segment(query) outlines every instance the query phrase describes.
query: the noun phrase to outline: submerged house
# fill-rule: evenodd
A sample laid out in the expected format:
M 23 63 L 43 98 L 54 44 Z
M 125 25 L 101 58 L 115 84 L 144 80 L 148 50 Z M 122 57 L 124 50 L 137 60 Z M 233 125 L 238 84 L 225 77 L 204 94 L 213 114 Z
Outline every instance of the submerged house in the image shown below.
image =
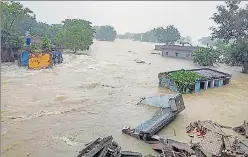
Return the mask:
M 170 89 L 175 92 L 185 93 L 189 93 L 198 92 L 202 89 L 206 89 L 211 88 L 218 87 L 229 84 L 231 79 L 231 75 L 226 73 L 211 69 L 207 68 L 200 68 L 202 69 L 181 70 L 166 72 L 160 73 L 158 74 L 159 82 L 159 86 L 162 87 L 166 87 Z M 177 72 L 177 76 L 182 78 L 184 79 L 178 80 L 173 79 L 173 73 L 176 74 Z M 183 77 L 184 73 L 188 75 L 188 76 Z M 193 76 L 196 80 L 192 80 Z M 185 82 L 181 82 L 181 80 L 185 80 Z M 192 82 L 189 82 L 190 78 Z M 189 77 L 188 81 L 187 79 L 187 77 Z M 182 74 L 181 76 L 179 75 Z
M 174 57 L 189 59 L 193 59 L 192 53 L 195 51 L 196 51 L 197 47 L 192 46 L 188 46 L 172 45 L 164 45 L 162 48 L 162 56 L 165 57 L 165 56 Z

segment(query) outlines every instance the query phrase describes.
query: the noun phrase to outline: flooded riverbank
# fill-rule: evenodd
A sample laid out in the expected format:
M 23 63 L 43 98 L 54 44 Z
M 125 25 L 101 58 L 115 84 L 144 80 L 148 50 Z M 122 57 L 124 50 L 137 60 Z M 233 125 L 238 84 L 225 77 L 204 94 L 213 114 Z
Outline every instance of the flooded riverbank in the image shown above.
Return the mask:
M 42 157 L 46 156 L 61 157 L 76 156 L 78 150 L 81 150 L 85 143 L 94 139 L 99 136 L 113 135 L 114 139 L 121 145 L 123 150 L 131 150 L 140 152 L 143 154 L 153 152 L 149 145 L 121 133 L 122 126 L 129 125 L 135 126 L 150 117 L 157 109 L 151 107 L 134 105 L 143 97 L 168 93 L 172 91 L 158 87 L 158 73 L 164 71 L 181 69 L 198 68 L 192 61 L 172 58 L 164 58 L 158 55 L 151 54 L 154 50 L 154 44 L 148 43 L 135 42 L 127 40 L 117 40 L 114 42 L 102 42 L 96 41 L 92 46 L 89 55 L 64 55 L 64 63 L 49 70 L 39 70 L 41 71 L 30 70 L 16 65 L 2 64 L 1 69 L 1 117 L 2 115 L 1 123 L 2 127 L 1 136 L 1 154 L 6 157 L 15 156 L 25 156 Z M 244 119 L 248 121 L 248 90 L 248 75 L 239 73 L 240 68 L 232 68 L 222 65 L 219 67 L 214 67 L 218 70 L 233 74 L 231 84 L 223 87 L 211 89 L 195 94 L 188 94 L 184 95 L 184 100 L 186 108 L 171 124 L 160 132 L 161 137 L 167 136 L 177 140 L 185 141 L 189 140 L 185 132 L 185 127 L 192 121 L 210 119 L 224 125 L 236 126 L 242 123 Z M 134 61 L 138 59 L 152 64 L 139 64 Z M 176 131 L 176 136 L 174 136 L 174 128 Z

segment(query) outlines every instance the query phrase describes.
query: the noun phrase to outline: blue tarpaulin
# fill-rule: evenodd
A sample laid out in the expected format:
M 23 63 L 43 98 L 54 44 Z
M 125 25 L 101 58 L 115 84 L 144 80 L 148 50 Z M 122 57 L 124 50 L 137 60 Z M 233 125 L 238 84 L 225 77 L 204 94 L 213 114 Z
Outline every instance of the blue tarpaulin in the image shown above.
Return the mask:
M 29 52 L 25 51 L 23 51 L 22 53 L 21 51 L 20 61 L 20 65 L 23 66 L 27 66 L 28 64 Z
M 53 51 L 52 52 L 53 63 L 56 64 L 62 63 L 63 60 L 62 53 L 63 52 Z

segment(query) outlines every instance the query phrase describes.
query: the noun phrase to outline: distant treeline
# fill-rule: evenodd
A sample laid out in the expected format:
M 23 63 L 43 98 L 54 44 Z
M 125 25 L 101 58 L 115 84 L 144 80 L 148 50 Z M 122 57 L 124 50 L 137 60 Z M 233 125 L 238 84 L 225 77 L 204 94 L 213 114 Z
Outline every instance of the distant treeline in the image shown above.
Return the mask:
M 147 42 L 158 43 L 173 44 L 176 42 L 186 43 L 190 44 L 192 40 L 191 41 L 191 37 L 188 36 L 184 37 L 181 36 L 179 30 L 173 25 L 169 25 L 166 27 L 158 27 L 145 32 L 146 33 L 130 33 L 128 32 L 124 34 L 121 34 L 117 35 L 117 38 L 122 39 L 128 39 L 136 41 Z

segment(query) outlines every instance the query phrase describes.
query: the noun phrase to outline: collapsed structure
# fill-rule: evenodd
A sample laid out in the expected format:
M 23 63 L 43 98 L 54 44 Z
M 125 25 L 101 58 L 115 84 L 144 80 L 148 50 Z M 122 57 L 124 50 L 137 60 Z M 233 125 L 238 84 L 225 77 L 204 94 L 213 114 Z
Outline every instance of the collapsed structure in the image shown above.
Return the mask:
M 100 138 L 99 138 L 85 145 L 87 146 L 82 150 L 78 152 L 80 153 L 76 156 L 79 157 L 142 157 L 142 154 L 140 153 L 128 151 L 122 151 L 120 146 L 119 146 L 117 142 L 113 141 L 113 137 L 111 136 L 106 136 L 108 137 Z
M 196 142 L 191 140 L 189 143 L 185 143 L 177 141 L 170 139 L 166 139 L 162 138 L 156 134 L 164 127 L 170 123 L 177 115 L 185 109 L 183 99 L 181 94 L 169 94 L 167 95 L 150 97 L 146 98 L 142 98 L 138 104 L 149 105 L 160 108 L 153 116 L 152 118 L 139 125 L 135 129 L 131 129 L 130 126 L 122 128 L 122 132 L 126 134 L 134 137 L 140 140 L 143 140 L 151 145 L 152 149 L 160 153 L 157 157 L 206 157 L 209 156 L 215 157 L 219 156 L 226 157 L 248 157 L 248 140 L 240 140 L 236 137 L 231 136 L 226 134 L 221 128 L 232 129 L 246 136 L 248 123 L 245 122 L 243 125 L 234 128 L 218 124 L 211 121 L 198 121 L 190 123 L 186 128 L 186 132 L 193 138 L 195 134 L 202 139 Z M 87 144 L 85 148 L 78 153 L 80 154 L 76 157 L 142 157 L 142 154 L 137 152 L 122 151 L 118 143 L 114 142 L 112 136 L 109 136 L 102 139 L 100 138 Z M 145 155 L 145 157 L 156 157 L 150 153 L 149 155 Z
M 159 86 L 168 88 L 175 92 L 185 93 L 189 93 L 198 92 L 202 89 L 206 89 L 211 88 L 218 87 L 229 84 L 231 79 L 231 75 L 226 73 L 215 70 L 208 68 L 200 68 L 202 69 L 198 69 L 184 70 L 185 69 L 180 70 L 165 72 L 160 73 L 158 74 L 159 82 Z
M 139 125 L 134 129 L 131 129 L 129 125 L 123 128 L 122 132 L 131 136 L 144 140 L 148 142 L 151 142 L 157 139 L 154 139 L 153 135 L 154 135 L 171 122 L 179 113 L 185 109 L 183 99 L 181 94 L 172 94 L 170 95 L 158 96 L 146 98 L 142 98 L 142 100 L 137 104 L 145 104 L 161 108 L 154 114 L 152 118 Z

